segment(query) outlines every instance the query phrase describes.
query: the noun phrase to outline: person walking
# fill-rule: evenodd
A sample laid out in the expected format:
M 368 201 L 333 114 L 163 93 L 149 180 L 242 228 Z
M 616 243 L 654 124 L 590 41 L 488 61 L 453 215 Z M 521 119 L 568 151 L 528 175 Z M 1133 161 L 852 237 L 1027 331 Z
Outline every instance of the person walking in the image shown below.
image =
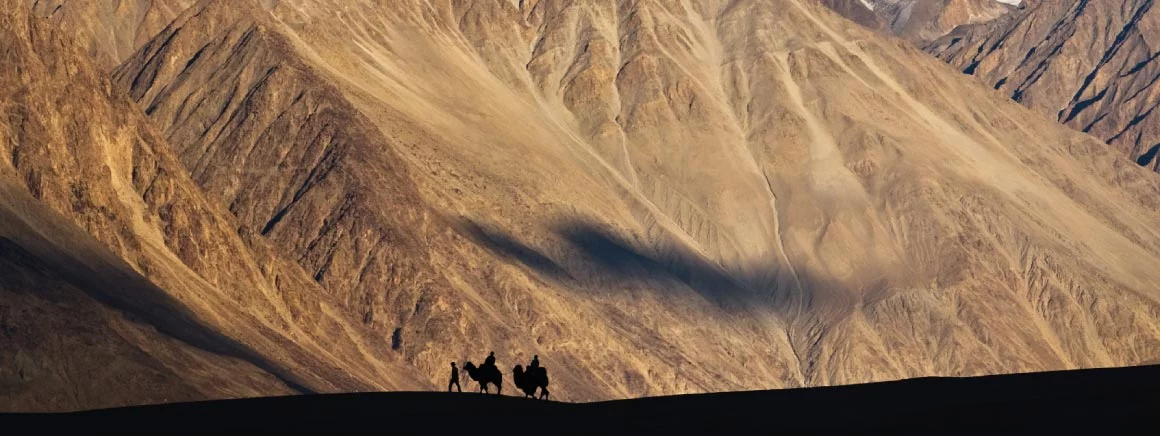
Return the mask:
M 462 392 L 459 382 L 459 372 L 455 362 L 451 362 L 451 376 L 448 387 L 448 392 L 451 392 L 451 387 L 454 385 L 458 391 L 458 392 Z

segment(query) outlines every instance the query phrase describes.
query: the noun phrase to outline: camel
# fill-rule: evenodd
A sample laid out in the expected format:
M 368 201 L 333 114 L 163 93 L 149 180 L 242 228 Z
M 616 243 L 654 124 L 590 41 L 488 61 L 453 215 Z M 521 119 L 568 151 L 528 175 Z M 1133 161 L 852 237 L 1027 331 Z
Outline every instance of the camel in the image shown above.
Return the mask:
M 464 364 L 464 369 L 470 378 L 480 383 L 480 393 L 488 393 L 487 384 L 493 384 L 497 389 L 497 395 L 502 394 L 502 373 L 495 366 L 485 367 L 477 367 L 470 360 Z
M 513 376 L 515 385 L 525 393 L 525 398 L 529 397 L 534 398 L 538 387 L 541 393 L 539 399 L 545 399 L 549 397 L 549 392 L 547 388 L 549 381 L 545 367 L 529 368 L 526 373 L 522 365 L 517 364 L 513 369 Z

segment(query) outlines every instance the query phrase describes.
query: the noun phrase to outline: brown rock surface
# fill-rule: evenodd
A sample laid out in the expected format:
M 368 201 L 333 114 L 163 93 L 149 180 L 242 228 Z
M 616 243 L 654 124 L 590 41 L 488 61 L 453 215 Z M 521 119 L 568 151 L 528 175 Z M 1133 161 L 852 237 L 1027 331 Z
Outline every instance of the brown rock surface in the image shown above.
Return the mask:
M 1153 111 L 1160 102 L 1160 87 L 1156 86 L 1160 68 L 1155 61 L 1160 35 L 1160 11 L 1155 10 L 1153 1 L 1133 0 L 1121 2 L 1066 0 L 1033 2 L 1024 12 L 984 25 L 965 28 L 930 44 L 926 50 L 1025 105 L 1050 116 L 1067 125 L 1105 140 L 1133 160 L 1155 170 L 1160 170 L 1160 125 Z

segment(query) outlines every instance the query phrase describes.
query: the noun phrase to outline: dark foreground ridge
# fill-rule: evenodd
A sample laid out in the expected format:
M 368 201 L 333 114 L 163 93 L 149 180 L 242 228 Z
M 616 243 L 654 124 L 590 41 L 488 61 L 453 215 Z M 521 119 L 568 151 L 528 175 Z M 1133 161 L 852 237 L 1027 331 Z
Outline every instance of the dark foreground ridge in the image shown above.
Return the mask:
M 672 396 L 588 403 L 566 403 L 470 393 L 415 392 L 327 394 L 169 404 L 52 414 L 0 414 L 0 429 L 49 430 L 72 428 L 88 430 L 211 431 L 246 430 L 426 432 L 444 433 L 529 431 L 535 434 L 650 432 L 692 432 L 767 434 L 790 432 L 899 431 L 1006 431 L 1094 430 L 1104 433 L 1148 427 L 1160 411 L 1160 365 L 1120 368 L 1051 372 L 964 378 L 928 378 L 835 387 Z

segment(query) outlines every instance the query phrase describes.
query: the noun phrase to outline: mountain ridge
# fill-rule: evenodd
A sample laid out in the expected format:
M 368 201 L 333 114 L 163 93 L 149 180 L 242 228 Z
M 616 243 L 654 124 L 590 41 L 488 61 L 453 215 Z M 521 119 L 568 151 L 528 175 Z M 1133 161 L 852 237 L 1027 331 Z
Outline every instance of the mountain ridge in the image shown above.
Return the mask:
M 1062 1 L 1058 2 L 1036 2 L 1020 13 L 985 25 L 966 27 L 929 44 L 925 50 L 1029 107 L 1042 112 L 1075 129 L 1094 135 L 1119 150 L 1132 160 L 1155 171 L 1160 171 L 1160 159 L 1155 158 L 1160 140 L 1150 120 L 1156 103 L 1155 80 L 1158 74 L 1152 61 L 1158 14 L 1152 11 L 1152 2 L 1130 1 L 1118 7 L 1105 3 Z M 1104 28 L 1113 30 L 1105 36 L 1097 31 Z

